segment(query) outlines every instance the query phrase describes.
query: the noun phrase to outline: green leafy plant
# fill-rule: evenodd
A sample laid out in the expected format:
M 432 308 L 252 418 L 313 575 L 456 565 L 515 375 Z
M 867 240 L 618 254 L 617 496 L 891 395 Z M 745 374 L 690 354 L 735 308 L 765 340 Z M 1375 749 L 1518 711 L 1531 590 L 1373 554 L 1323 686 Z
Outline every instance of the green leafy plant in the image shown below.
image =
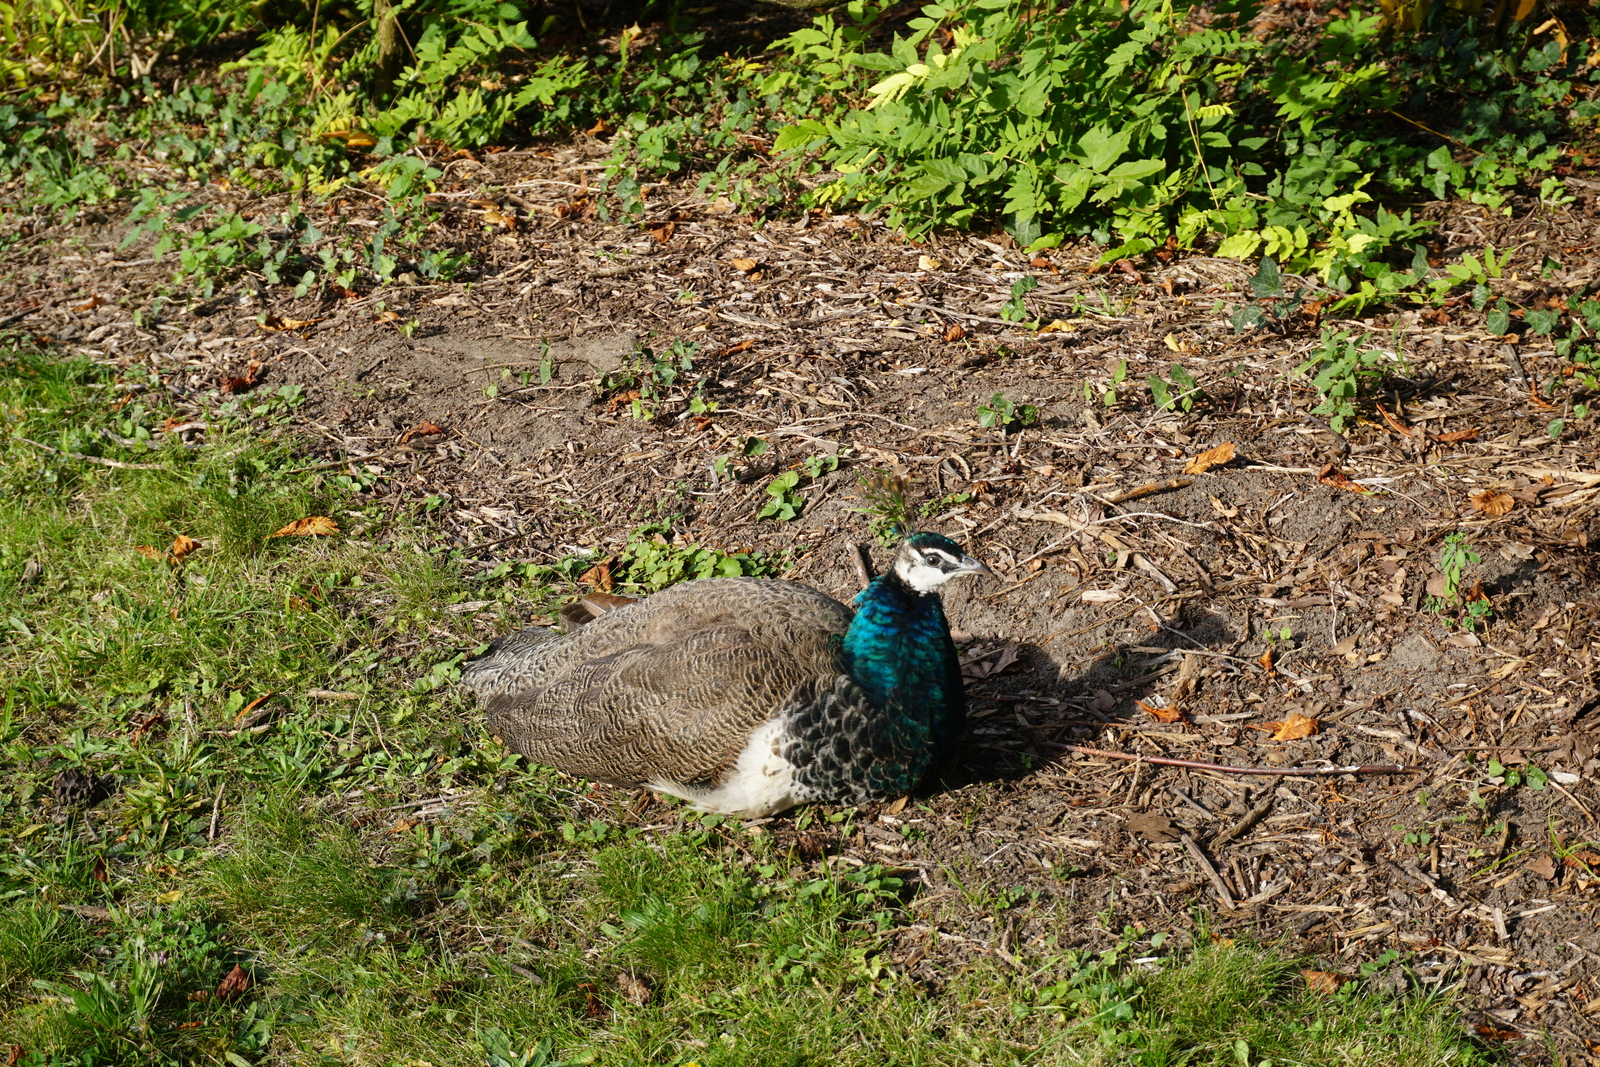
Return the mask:
M 1439 594 L 1429 596 L 1423 604 L 1427 609 L 1442 616 L 1448 612 L 1454 615 L 1449 621 L 1469 632 L 1487 624 L 1494 614 L 1492 602 L 1479 591 L 1469 594 L 1463 591 L 1464 577 L 1467 567 L 1481 563 L 1481 557 L 1467 540 L 1467 534 L 1457 532 L 1446 536 L 1441 546 L 1439 561 L 1439 571 L 1443 578 L 1443 591 Z
M 598 386 L 600 394 L 621 391 L 634 394 L 628 398 L 628 410 L 633 417 L 645 420 L 654 419 L 682 378 L 694 370 L 694 357 L 698 349 L 697 344 L 679 339 L 672 341 L 666 348 L 658 351 L 642 346 L 637 349 L 621 368 L 604 376 Z M 696 385 L 690 400 L 702 399 L 701 410 L 709 409 L 710 405 L 703 402 L 703 381 Z
M 1179 364 L 1173 363 L 1169 370 L 1171 384 L 1155 373 L 1147 377 L 1146 381 L 1157 409 L 1162 411 L 1181 410 L 1186 413 L 1191 412 L 1196 404 L 1204 399 L 1204 393 L 1193 376 Z
M 985 428 L 1000 428 L 1007 432 L 1014 432 L 1020 429 L 1038 426 L 1041 418 L 1035 405 L 1015 403 L 1001 393 L 995 392 L 987 404 L 980 404 L 977 410 L 978 424 Z
M 881 470 L 874 470 L 862 475 L 857 482 L 866 505 L 856 510 L 868 517 L 869 528 L 881 544 L 892 544 L 913 529 L 912 509 L 907 496 L 908 484 L 905 475 Z
M 1312 373 L 1312 385 L 1323 398 L 1311 413 L 1327 416 L 1333 432 L 1340 433 L 1358 417 L 1358 400 L 1380 388 L 1391 367 L 1398 363 L 1393 356 L 1370 348 L 1363 348 L 1348 332 L 1323 329 L 1320 347 L 1295 370 L 1299 374 Z
M 805 506 L 805 497 L 797 489 L 802 473 L 796 469 L 780 473 L 764 489 L 767 499 L 758 513 L 757 518 L 773 518 L 783 522 L 797 518 Z
M 1015 280 L 1011 287 L 1008 299 L 1001 309 L 1000 317 L 1009 322 L 1026 322 L 1031 320 L 1032 316 L 1027 307 L 1024 299 L 1027 294 L 1038 288 L 1038 280 L 1031 275 L 1023 275 Z
M 747 553 L 726 553 L 692 543 L 680 544 L 670 540 L 670 524 L 658 521 L 641 525 L 631 533 L 626 547 L 620 555 L 614 574 L 620 584 L 649 593 L 688 580 L 713 577 L 766 576 L 775 572 L 774 563 L 765 556 Z
M 1120 399 L 1119 389 L 1128 378 L 1128 365 L 1126 359 L 1119 361 L 1117 367 L 1112 371 L 1107 388 L 1098 391 L 1093 382 L 1085 381 L 1083 387 L 1083 394 L 1086 402 L 1093 403 L 1097 400 L 1104 406 L 1108 408 L 1116 406 Z

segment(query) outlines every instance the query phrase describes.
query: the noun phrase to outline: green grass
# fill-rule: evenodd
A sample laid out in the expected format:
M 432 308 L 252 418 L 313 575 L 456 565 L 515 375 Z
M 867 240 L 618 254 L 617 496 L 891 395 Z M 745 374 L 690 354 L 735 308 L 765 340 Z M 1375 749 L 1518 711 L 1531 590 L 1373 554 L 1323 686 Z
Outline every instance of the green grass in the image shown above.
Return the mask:
M 1489 1061 L 1467 1044 L 1449 998 L 1381 995 L 1356 982 L 1332 997 L 1306 992 L 1295 962 L 1260 948 L 1208 941 L 1176 951 L 1160 936 L 1129 930 L 1118 951 L 1090 956 L 1054 906 L 947 873 L 960 892 L 931 912 L 891 870 L 794 856 L 769 829 L 685 813 L 669 826 L 642 827 L 615 792 L 591 796 L 578 784 L 506 757 L 453 687 L 458 663 L 477 640 L 448 604 L 485 599 L 490 617 L 550 607 L 585 561 L 544 568 L 507 564 L 481 574 L 443 548 L 423 509 L 375 504 L 372 482 L 326 471 L 296 451 L 282 403 L 216 414 L 203 448 L 152 443 L 166 412 L 107 367 L 15 351 L 0 359 L 0 406 L 12 434 L 0 442 L 0 1032 L 24 1065 L 178 1064 L 551 1065 L 562 1063 L 744 1065 L 1023 1064 L 1454 1064 Z M 946 951 L 936 929 L 1010 908 L 1029 909 L 1058 935 L 997 954 Z M 669 567 L 724 566 L 669 543 L 660 525 L 644 528 L 636 557 Z M 90 811 L 57 804 L 51 781 L 68 768 L 95 776 L 106 793 Z M 927 986 L 902 972 L 903 944 L 923 938 L 940 978 Z M 269 536 L 308 515 L 333 516 L 343 532 L 327 539 Z M 163 550 L 180 534 L 202 543 L 178 565 L 138 553 L 140 544 Z M 837 813 L 818 823 L 837 832 L 851 816 Z M 222 986 L 237 967 L 249 988 Z

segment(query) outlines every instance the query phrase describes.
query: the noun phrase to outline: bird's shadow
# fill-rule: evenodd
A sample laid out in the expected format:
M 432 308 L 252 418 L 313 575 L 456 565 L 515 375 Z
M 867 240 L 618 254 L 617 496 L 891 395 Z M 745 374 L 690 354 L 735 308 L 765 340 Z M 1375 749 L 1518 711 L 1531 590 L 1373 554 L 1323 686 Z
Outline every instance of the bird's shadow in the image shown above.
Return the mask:
M 1018 783 L 1033 777 L 1043 767 L 1067 755 L 1064 744 L 1096 745 L 1108 728 L 1140 721 L 1139 701 L 1147 702 L 1159 686 L 1170 685 L 1170 671 L 1160 662 L 1168 652 L 1226 647 L 1235 640 L 1232 630 L 1215 617 L 1208 617 L 1179 637 L 1166 631 L 1139 641 L 1137 653 L 1127 644 L 1111 644 L 1092 660 L 1078 665 L 1076 670 L 1036 643 L 1016 642 L 1020 671 L 967 680 L 968 729 L 960 748 L 941 776 L 930 777 L 917 792 L 923 796 L 978 784 Z

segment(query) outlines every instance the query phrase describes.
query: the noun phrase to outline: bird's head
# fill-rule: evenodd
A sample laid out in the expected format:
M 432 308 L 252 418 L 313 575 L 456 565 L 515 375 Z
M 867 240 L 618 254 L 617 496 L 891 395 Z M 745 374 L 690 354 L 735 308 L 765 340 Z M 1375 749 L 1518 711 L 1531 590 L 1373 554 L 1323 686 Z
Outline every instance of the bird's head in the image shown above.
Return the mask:
M 968 555 L 953 541 L 939 534 L 919 531 L 907 537 L 900 544 L 893 566 L 893 571 L 905 584 L 918 593 L 926 594 L 934 592 L 947 581 L 959 575 L 973 573 L 994 574 L 988 566 Z

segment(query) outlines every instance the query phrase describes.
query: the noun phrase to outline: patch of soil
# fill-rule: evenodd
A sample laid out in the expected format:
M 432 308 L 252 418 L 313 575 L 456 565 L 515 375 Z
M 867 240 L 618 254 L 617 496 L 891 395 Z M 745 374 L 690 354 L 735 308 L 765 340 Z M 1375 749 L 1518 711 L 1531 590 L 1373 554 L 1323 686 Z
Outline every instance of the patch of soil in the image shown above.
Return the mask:
M 432 493 L 471 566 L 619 549 L 639 521 L 668 518 L 678 538 L 720 548 L 793 553 L 791 577 L 845 598 L 857 589 L 852 546 L 869 539 L 856 480 L 870 468 L 905 470 L 932 527 L 956 536 L 1000 576 L 958 585 L 946 601 L 971 657 L 972 740 L 947 782 L 823 835 L 817 849 L 898 868 L 917 885 L 895 963 L 930 985 L 963 953 L 1008 958 L 1046 936 L 1094 949 L 1114 944 L 1124 924 L 1186 928 L 1195 908 L 1212 914 L 1212 933 L 1277 941 L 1346 974 L 1394 948 L 1423 983 L 1463 984 L 1484 1031 L 1532 1063 L 1549 1062 L 1544 1036 L 1571 1064 L 1600 1045 L 1600 687 L 1595 630 L 1600 613 L 1600 447 L 1549 337 L 1493 337 L 1466 306 L 1340 323 L 1364 346 L 1399 355 L 1378 410 L 1342 437 L 1309 412 L 1319 400 L 1297 368 L 1322 343 L 1315 313 L 1268 314 L 1270 327 L 1236 335 L 1227 311 L 1250 300 L 1240 264 L 1201 256 L 1095 274 L 1095 250 L 1066 249 L 1033 259 L 1002 241 L 944 236 L 914 248 L 869 221 L 820 215 L 756 225 L 673 184 L 651 188 L 644 224 L 600 224 L 572 197 L 538 200 L 538 190 L 581 188 L 593 146 L 456 166 L 439 238 L 477 246 L 486 265 L 471 287 L 413 285 L 351 298 L 253 287 L 147 328 L 131 318 L 166 277 L 103 231 L 36 229 L 6 282 L 8 307 L 36 307 L 25 326 L 102 360 L 148 366 L 203 420 L 224 380 L 260 362 L 263 390 L 296 383 L 309 397 L 296 422 L 329 460 L 383 475 L 396 501 Z M 1516 251 L 1496 289 L 1516 300 L 1580 297 L 1594 286 L 1596 199 L 1511 221 L 1462 205 L 1436 205 L 1446 258 L 1493 243 Z M 1465 573 L 1495 608 L 1490 626 L 1473 634 L 1430 606 L 1445 536 L 1460 532 L 1483 557 Z M 792 523 L 757 520 L 772 475 L 826 455 L 840 467 L 801 482 L 806 507 Z M 1205 389 L 1192 411 L 1156 411 L 1145 383 L 1179 362 Z M 491 186 L 529 193 L 501 208 L 518 222 L 483 239 L 485 220 L 462 206 Z M 1039 409 L 1037 425 L 984 428 L 977 416 L 996 394 Z M 1250 776 L 1072 752 L 1066 745 L 1277 772 Z M 1007 320 L 1013 281 L 1027 275 L 1027 317 L 1060 326 L 1036 332 Z M 650 370 L 674 338 L 699 345 L 671 380 Z M 1237 456 L 1200 473 L 1184 473 L 1199 452 L 1228 442 Z M 987 886 L 1011 907 L 980 909 L 955 884 Z M 1310 737 L 1273 739 L 1294 713 L 1317 723 Z M 462 619 L 464 648 L 504 623 Z M 314 324 L 274 333 L 257 325 L 267 315 Z M 1473 503 L 1483 492 L 1510 501 L 1502 514 Z M 767 830 L 800 841 L 790 816 Z M 1546 255 L 1564 267 L 1534 284 Z M 752 436 L 771 450 L 745 459 Z

